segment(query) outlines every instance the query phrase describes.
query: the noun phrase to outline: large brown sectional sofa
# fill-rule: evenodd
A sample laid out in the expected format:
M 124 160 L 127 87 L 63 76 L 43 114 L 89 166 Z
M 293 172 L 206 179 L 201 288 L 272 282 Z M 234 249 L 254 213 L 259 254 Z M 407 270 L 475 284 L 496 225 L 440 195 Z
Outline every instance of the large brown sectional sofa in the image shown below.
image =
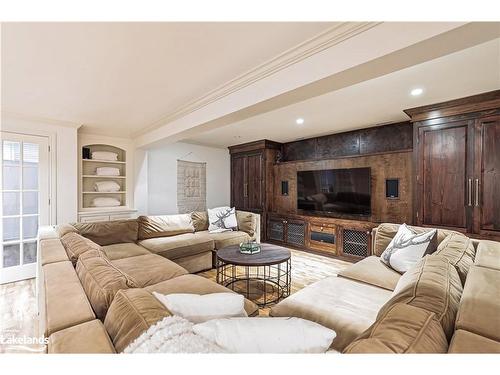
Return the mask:
M 109 353 L 120 352 L 143 331 L 163 317 L 170 315 L 167 309 L 157 301 L 152 292 L 167 293 L 189 293 L 204 294 L 231 291 L 217 283 L 192 273 L 212 268 L 214 252 L 221 248 L 248 240 L 260 240 L 260 216 L 252 213 L 237 211 L 238 231 L 212 234 L 208 232 L 208 218 L 204 211 L 181 215 L 141 216 L 137 219 L 94 223 L 77 223 L 41 228 L 39 235 L 37 282 L 38 305 L 41 334 L 49 338 L 48 353 Z M 258 315 L 258 307 L 252 302 L 245 299 L 245 309 L 250 316 Z
M 398 224 L 381 224 L 373 233 L 372 256 L 348 267 L 337 275 L 325 278 L 293 294 L 271 309 L 270 316 L 294 316 L 317 322 L 336 331 L 337 335 L 332 344 L 332 350 L 349 353 L 500 353 L 500 242 L 474 240 L 454 231 L 437 230 L 439 246 L 436 252 L 423 258 L 418 264 L 402 275 L 385 266 L 379 257 L 400 228 Z M 144 331 L 170 313 L 151 293 L 188 293 L 205 294 L 229 290 L 201 276 L 189 274 L 187 269 L 180 266 L 183 262 L 196 269 L 208 266 L 208 262 L 186 261 L 175 252 L 157 247 L 145 254 L 143 240 L 123 243 L 135 245 L 96 245 L 101 239 L 92 236 L 104 233 L 93 226 L 77 225 L 70 227 L 64 225 L 58 228 L 60 236 L 54 231 L 40 234 L 40 286 L 46 325 L 44 331 L 49 338 L 48 353 L 78 353 L 82 352 L 105 353 L 120 352 Z M 245 228 L 244 218 L 256 224 L 254 236 L 258 236 L 258 216 L 251 219 L 247 213 L 240 213 L 241 228 Z M 249 315 L 258 315 L 257 306 L 246 299 L 245 308 Z M 193 215 L 192 223 L 200 232 L 204 229 Z M 151 228 L 150 219 L 139 219 L 138 223 Z M 165 227 L 161 225 L 154 230 L 161 234 Z M 417 231 L 429 230 L 425 228 L 411 227 Z M 169 254 L 176 254 L 172 260 L 165 258 Z M 162 218 L 170 224 L 173 218 Z M 124 225 L 120 222 L 106 225 Z M 73 265 L 76 256 L 76 270 Z
M 419 263 L 402 275 L 389 268 L 380 261 L 380 256 L 399 229 L 398 224 L 382 224 L 373 230 L 373 255 L 341 271 L 339 275 L 326 278 L 304 288 L 273 307 L 270 312 L 271 316 L 293 316 L 310 320 L 335 330 L 338 334 L 332 345 L 333 349 L 347 353 L 500 353 L 500 242 L 471 239 L 460 233 L 438 229 L 438 249 L 433 254 L 424 256 Z M 410 227 L 419 232 L 430 228 Z

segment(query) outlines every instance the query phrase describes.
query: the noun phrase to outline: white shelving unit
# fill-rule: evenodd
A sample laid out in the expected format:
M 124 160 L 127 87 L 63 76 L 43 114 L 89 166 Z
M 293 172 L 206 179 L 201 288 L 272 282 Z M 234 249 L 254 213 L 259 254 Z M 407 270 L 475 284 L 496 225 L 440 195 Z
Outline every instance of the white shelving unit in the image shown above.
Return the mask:
M 104 143 L 89 143 L 84 141 L 80 141 L 79 190 L 79 211 L 78 220 L 82 222 L 101 221 L 105 221 L 123 219 L 135 217 L 136 210 L 130 207 L 130 198 L 127 191 L 127 186 L 131 186 L 128 175 L 131 169 L 128 158 L 128 153 L 125 147 Z M 106 151 L 116 153 L 118 156 L 117 161 L 113 161 L 90 159 L 83 159 L 83 147 L 90 149 L 90 157 L 94 151 Z M 114 181 L 120 186 L 120 190 L 115 192 L 100 192 L 95 190 L 95 183 L 101 181 Z M 114 197 L 120 201 L 120 206 L 108 207 L 95 207 L 93 202 L 96 197 Z M 118 168 L 119 172 L 119 176 L 105 176 L 97 175 L 96 170 L 99 167 L 109 167 Z

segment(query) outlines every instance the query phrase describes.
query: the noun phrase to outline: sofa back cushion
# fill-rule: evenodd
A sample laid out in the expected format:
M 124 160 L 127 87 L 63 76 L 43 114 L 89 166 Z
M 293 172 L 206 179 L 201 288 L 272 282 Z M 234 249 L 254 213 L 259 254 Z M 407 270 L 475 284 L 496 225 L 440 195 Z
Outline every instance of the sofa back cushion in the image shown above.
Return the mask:
M 76 271 L 81 283 L 97 317 L 103 320 L 112 301 L 116 293 L 121 289 L 136 288 L 138 285 L 133 278 L 121 271 L 110 262 L 103 252 L 93 250 L 80 257 L 76 265 Z
M 101 222 L 81 223 L 74 223 L 73 225 L 81 235 L 89 239 L 102 246 L 105 246 L 118 243 L 132 243 L 137 241 L 138 237 L 138 223 L 136 219 L 131 219 L 127 220 L 121 220 Z
M 450 263 L 454 265 L 457 270 L 463 286 L 465 281 L 470 268 L 473 265 L 475 256 L 475 249 L 471 240 L 471 239 L 461 234 L 451 233 L 440 243 L 437 250 L 434 255 L 446 257 Z
M 400 224 L 386 223 L 381 223 L 376 229 L 376 233 L 374 238 L 373 249 L 373 254 L 379 257 L 383 253 L 399 230 Z M 437 241 L 438 245 L 444 240 L 446 236 L 452 233 L 459 233 L 451 230 L 437 229 Z M 430 230 L 432 228 L 428 228 L 413 226 L 408 226 L 408 228 L 412 229 L 415 233 L 419 234 Z
M 77 233 L 78 231 L 72 224 L 64 223 L 66 224 L 61 224 L 57 225 L 56 229 L 57 235 L 58 233 L 59 238 L 61 238 L 68 233 L 74 232 Z
M 158 237 L 164 237 L 173 236 L 186 233 L 193 233 L 195 230 L 191 218 L 191 214 L 179 214 L 177 215 L 145 216 L 139 216 L 138 220 L 139 224 L 139 238 L 140 240 Z
M 90 250 L 100 250 L 101 248 L 99 245 L 88 239 L 74 232 L 70 232 L 61 237 L 61 242 L 63 245 L 70 260 L 75 267 L 79 257 L 86 252 Z
M 208 230 L 209 224 L 208 215 L 207 211 L 195 211 L 191 213 L 191 217 L 194 228 L 196 232 L 200 231 L 204 231 Z
M 455 321 L 463 289 L 459 276 L 454 266 L 444 257 L 432 255 L 427 255 L 415 266 L 409 270 L 400 278 L 391 298 L 380 310 L 377 317 L 377 320 L 384 316 L 389 308 L 396 303 L 403 303 L 432 312 L 436 313 L 436 318 L 441 324 L 446 335 L 449 341 L 453 334 Z
M 409 305 L 400 303 L 396 303 L 385 310 L 383 315 L 369 328 L 345 349 L 343 353 L 446 353 L 448 349 L 448 343 L 442 327 L 437 319 L 435 313 L 416 307 Z
M 236 211 L 236 217 L 238 226 L 238 230 L 244 232 L 248 234 L 253 238 L 255 236 L 256 230 L 256 219 L 255 214 L 249 213 L 251 212 L 240 211 Z
M 171 315 L 167 308 L 149 292 L 143 289 L 129 289 L 118 291 L 111 305 L 104 321 L 104 325 L 115 347 L 117 352 L 121 352 L 143 332 L 160 320 Z

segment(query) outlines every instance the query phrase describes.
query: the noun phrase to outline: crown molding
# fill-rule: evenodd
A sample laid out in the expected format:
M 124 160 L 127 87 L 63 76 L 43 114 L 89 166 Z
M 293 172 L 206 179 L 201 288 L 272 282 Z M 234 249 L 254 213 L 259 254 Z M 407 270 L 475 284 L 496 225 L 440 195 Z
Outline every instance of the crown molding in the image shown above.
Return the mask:
M 37 116 L 28 115 L 16 112 L 2 110 L 0 113 L 3 122 L 4 117 L 19 120 L 31 122 L 40 123 L 57 126 L 67 127 L 68 128 L 78 129 L 83 125 L 74 122 L 58 120 L 54 119 Z
M 202 108 L 252 84 L 272 75 L 288 67 L 334 46 L 342 42 L 358 35 L 382 23 L 383 22 L 343 22 L 328 29 L 323 32 L 288 50 L 260 65 L 231 80 L 189 103 L 178 108 L 140 131 L 133 134 L 134 138 L 140 136 L 161 126 Z

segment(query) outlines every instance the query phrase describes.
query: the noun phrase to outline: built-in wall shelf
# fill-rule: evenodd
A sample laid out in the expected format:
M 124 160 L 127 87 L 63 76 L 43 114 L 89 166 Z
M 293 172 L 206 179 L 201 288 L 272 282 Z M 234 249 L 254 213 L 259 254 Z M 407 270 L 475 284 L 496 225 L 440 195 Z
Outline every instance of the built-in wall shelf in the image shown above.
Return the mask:
M 83 194 L 125 194 L 126 192 L 127 191 L 122 191 L 108 192 L 90 191 L 84 191 Z
M 82 159 L 83 162 L 94 163 L 98 163 L 115 164 L 126 164 L 126 162 L 124 161 L 109 161 L 105 160 L 91 159 Z
M 116 176 L 98 175 L 82 175 L 82 177 L 87 178 L 95 178 L 112 179 L 124 179 L 127 177 L 125 176 Z

